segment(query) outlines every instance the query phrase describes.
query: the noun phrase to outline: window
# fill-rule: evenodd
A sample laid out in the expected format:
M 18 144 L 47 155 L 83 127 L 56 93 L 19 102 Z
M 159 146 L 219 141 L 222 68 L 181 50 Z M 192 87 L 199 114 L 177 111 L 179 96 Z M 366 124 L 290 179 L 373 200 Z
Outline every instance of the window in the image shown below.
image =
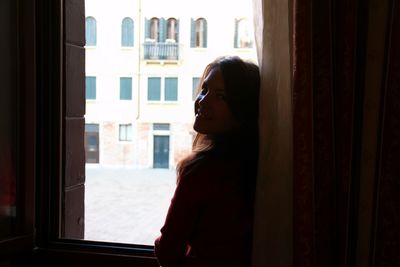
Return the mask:
M 85 159 L 86 163 L 99 163 L 99 124 L 85 124 Z
M 251 27 L 249 22 L 248 19 L 242 18 L 244 19 L 236 19 L 235 22 L 235 32 L 234 47 L 237 48 L 252 48 L 253 46 L 251 30 Z
M 148 80 L 148 100 L 151 101 L 160 101 L 161 99 L 161 78 L 157 77 L 149 77 Z
M 121 77 L 120 80 L 120 100 L 132 100 L 132 78 L 128 77 Z
M 158 42 L 162 43 L 167 42 L 174 42 L 174 43 L 179 41 L 179 20 L 175 18 L 170 18 L 166 20 L 163 18 L 158 18 L 154 17 L 150 19 L 145 19 L 145 38 L 147 42 Z
M 178 78 L 176 77 L 170 77 L 164 78 L 164 82 L 163 87 L 164 85 L 164 92 L 162 89 L 162 79 L 159 77 L 149 77 L 148 80 L 148 100 L 151 101 L 161 101 L 162 98 L 165 101 L 177 101 L 178 97 Z
M 96 46 L 97 38 L 96 34 L 97 36 L 96 22 L 95 18 L 91 17 L 87 17 L 86 20 L 86 46 Z
M 154 10 L 155 5 L 165 3 L 160 0 L 128 1 L 133 8 L 129 8 L 124 4 L 105 1 L 85 0 L 85 11 L 98 20 L 101 39 L 101 49 L 87 49 L 83 66 L 76 64 L 69 64 L 75 71 L 78 66 L 81 80 L 86 72 L 86 98 L 100 101 L 84 101 L 80 104 L 78 95 L 74 90 L 76 84 L 70 82 L 70 76 L 63 76 L 69 86 L 63 94 L 74 97 L 72 102 L 69 98 L 62 102 L 59 109 L 65 113 L 65 130 L 76 126 L 87 130 L 81 143 L 85 142 L 87 155 L 83 154 L 82 167 L 68 177 L 62 171 L 70 171 L 70 161 L 75 161 L 84 146 L 76 142 L 76 136 L 62 131 L 62 146 L 55 145 L 55 153 L 62 148 L 62 158 L 66 163 L 60 167 L 61 178 L 59 186 L 63 195 L 59 196 L 60 215 L 55 227 L 61 224 L 59 236 L 67 243 L 72 239 L 77 244 L 98 246 L 101 240 L 103 249 L 111 246 L 120 252 L 121 247 L 134 254 L 141 253 L 150 263 L 144 266 L 155 264 L 152 252 L 153 241 L 163 223 L 170 199 L 176 184 L 176 175 L 174 167 L 181 158 L 189 153 L 192 145 L 192 130 L 193 108 L 190 99 L 195 94 L 191 91 L 201 78 L 196 77 L 203 71 L 206 63 L 211 62 L 216 54 L 208 53 L 218 51 L 224 54 L 232 53 L 232 36 L 236 12 L 229 10 L 217 16 L 206 10 L 194 19 L 196 46 L 207 47 L 207 34 L 218 37 L 219 33 L 227 32 L 228 37 L 214 42 L 216 50 L 210 51 L 204 49 L 199 53 L 192 49 L 179 53 L 180 41 L 184 41 L 181 47 L 188 47 L 191 33 L 189 11 L 184 27 L 180 27 L 180 19 L 168 10 Z M 241 56 L 252 60 L 252 55 L 246 51 L 240 51 Z M 81 109 L 67 113 L 70 103 Z M 131 20 L 137 16 L 140 9 L 142 21 Z M 79 43 L 73 39 L 70 46 L 73 50 Z M 83 93 L 85 84 L 81 81 L 79 91 Z M 134 45 L 128 49 L 121 49 L 120 45 Z M 69 145 L 77 148 L 70 155 Z M 86 22 L 83 15 L 81 26 Z M 142 36 L 140 45 L 137 36 Z M 149 59 L 145 57 L 147 50 Z
M 167 37 L 166 41 L 176 43 L 174 42 L 178 42 L 178 24 L 176 19 L 174 18 L 169 18 L 167 21 Z
M 86 79 L 86 99 L 89 100 L 95 100 L 96 98 L 96 77 L 87 76 Z
M 132 124 L 120 124 L 119 127 L 119 141 L 132 141 Z
M 201 78 L 199 77 L 193 77 L 192 80 L 192 100 L 194 101 L 196 98 L 198 93 L 197 90 L 198 92 L 199 83 Z
M 134 23 L 132 19 L 127 17 L 123 19 L 121 28 L 121 45 L 124 47 L 133 47 L 134 43 Z
M 178 87 L 178 79 L 176 78 L 165 78 L 165 101 L 177 101 Z
M 159 41 L 160 31 L 160 20 L 157 18 L 152 18 L 150 21 L 150 30 L 149 35 L 146 35 L 146 37 L 157 42 Z M 147 22 L 146 25 L 148 25 Z
M 195 21 L 192 17 L 191 22 L 191 47 L 195 47 L 206 48 L 207 46 L 207 22 L 204 18 L 200 18 L 196 20 Z
M 143 55 L 145 60 L 171 60 L 176 61 L 179 57 L 179 44 L 178 46 L 179 38 L 179 20 L 174 18 L 170 18 L 166 20 L 163 18 L 158 18 L 154 17 L 149 20 L 146 17 L 144 27 L 145 33 L 144 31 L 145 38 Z
M 170 129 L 170 124 L 168 123 L 154 123 L 153 126 L 153 130 L 156 131 L 169 131 Z

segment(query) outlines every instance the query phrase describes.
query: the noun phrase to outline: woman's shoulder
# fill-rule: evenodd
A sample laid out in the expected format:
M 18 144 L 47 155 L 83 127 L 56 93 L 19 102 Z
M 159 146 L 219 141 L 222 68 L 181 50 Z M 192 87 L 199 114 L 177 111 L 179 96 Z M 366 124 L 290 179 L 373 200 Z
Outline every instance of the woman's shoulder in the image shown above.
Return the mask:
M 181 172 L 181 179 L 190 180 L 194 181 L 199 180 L 203 181 L 214 180 L 217 178 L 221 178 L 229 176 L 238 175 L 240 171 L 241 165 L 240 160 L 232 158 L 209 157 L 205 157 L 205 158 L 198 161 L 195 165 L 189 166 Z

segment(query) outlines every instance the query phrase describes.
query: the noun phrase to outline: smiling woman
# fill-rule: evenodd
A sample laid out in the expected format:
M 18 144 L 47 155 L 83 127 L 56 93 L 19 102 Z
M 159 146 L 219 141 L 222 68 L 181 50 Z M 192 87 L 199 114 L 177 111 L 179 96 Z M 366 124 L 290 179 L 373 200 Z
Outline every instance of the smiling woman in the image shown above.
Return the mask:
M 237 57 L 223 57 L 217 59 L 208 65 L 203 75 L 200 93 L 194 104 L 196 116 L 194 124 L 194 128 L 198 133 L 193 146 L 193 152 L 178 164 L 178 183 L 161 234 L 155 241 L 155 251 L 160 264 L 165 267 L 174 266 L 235 266 L 246 267 L 251 265 L 251 260 L 253 225 L 253 207 L 258 161 L 258 111 L 260 76 L 258 67 L 254 63 L 246 62 Z M 241 102 L 233 100 L 240 97 Z

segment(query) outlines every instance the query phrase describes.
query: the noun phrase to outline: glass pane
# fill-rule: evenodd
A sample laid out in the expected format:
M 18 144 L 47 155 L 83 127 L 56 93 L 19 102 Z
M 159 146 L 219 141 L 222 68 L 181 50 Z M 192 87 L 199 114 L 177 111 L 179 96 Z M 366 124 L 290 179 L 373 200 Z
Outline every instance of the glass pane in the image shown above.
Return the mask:
M 3 22 L 0 26 L 1 32 L 7 32 L 11 38 L 2 38 L 2 49 L 0 49 L 0 57 L 2 62 L 7 62 L 3 65 L 7 68 L 1 68 L 0 75 L 1 84 L 0 95 L 0 189 L 0 239 L 10 236 L 15 234 L 16 206 L 16 196 L 17 192 L 16 188 L 17 180 L 16 174 L 17 154 L 17 141 L 16 136 L 18 135 L 17 128 L 17 100 L 16 102 L 18 84 L 17 86 L 17 43 L 16 5 L 13 1 L 5 1 L 0 12 Z
M 176 165 L 182 158 L 190 153 L 195 134 L 192 123 L 194 118 L 193 107 L 194 89 L 197 85 L 205 67 L 218 56 L 227 55 L 236 55 L 247 60 L 257 61 L 255 49 L 232 49 L 235 31 L 235 18 L 247 18 L 252 21 L 252 0 L 205 0 L 201 1 L 187 0 L 148 0 L 144 1 L 124 0 L 107 1 L 85 0 L 85 15 L 97 19 L 99 40 L 98 49 L 86 48 L 86 73 L 97 77 L 96 91 L 99 96 L 97 101 L 86 101 L 85 123 L 98 125 L 98 129 L 90 129 L 86 125 L 86 134 L 89 144 L 86 148 L 85 219 L 85 239 L 90 240 L 127 243 L 145 245 L 153 245 L 155 239 L 160 233 L 176 184 Z M 133 40 L 140 45 L 127 49 L 121 49 L 121 23 L 124 18 L 131 18 L 136 27 L 133 33 Z M 120 101 L 120 96 L 125 96 L 125 85 L 120 78 L 125 75 L 131 78 L 131 98 L 135 101 Z M 196 22 L 199 18 L 202 23 L 199 33 L 199 43 L 195 46 Z M 126 139 L 132 141 L 122 143 L 119 139 Z

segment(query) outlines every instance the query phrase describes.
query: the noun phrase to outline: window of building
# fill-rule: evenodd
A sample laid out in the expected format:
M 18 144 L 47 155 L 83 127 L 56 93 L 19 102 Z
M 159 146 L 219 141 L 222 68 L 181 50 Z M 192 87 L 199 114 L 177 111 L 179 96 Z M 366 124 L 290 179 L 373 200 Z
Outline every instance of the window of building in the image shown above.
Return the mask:
M 146 98 L 150 101 L 160 101 L 161 99 L 161 78 L 157 77 L 149 77 L 148 80 L 148 98 Z
M 192 80 L 192 100 L 194 101 L 196 99 L 198 92 L 199 83 L 201 78 L 199 77 L 193 77 Z
M 207 46 L 207 22 L 204 18 L 200 18 L 196 20 L 195 21 L 192 17 L 191 22 L 191 47 L 195 47 L 206 48 Z
M 165 101 L 177 101 L 178 97 L 178 78 L 176 77 L 167 77 L 162 80 L 160 77 L 149 77 L 148 80 L 148 98 L 146 98 L 150 101 L 161 101 L 162 98 Z M 161 90 L 163 86 L 164 90 Z M 163 80 L 163 85 L 162 83 Z
M 132 141 L 132 124 L 120 124 L 119 127 L 119 141 Z
M 166 41 L 176 43 L 174 42 L 178 42 L 178 23 L 176 19 L 174 18 L 169 18 L 167 21 L 167 37 Z
M 170 129 L 170 124 L 168 123 L 154 123 L 153 126 L 153 130 L 156 131 L 169 131 Z
M 121 77 L 120 80 L 120 100 L 132 100 L 132 78 L 128 77 Z
M 170 78 L 165 78 L 165 95 L 164 100 L 167 101 L 177 101 L 178 93 L 178 79 L 175 77 L 168 77 Z
M 148 38 L 157 42 L 161 40 L 159 40 L 160 34 L 160 20 L 157 18 L 152 18 L 150 21 L 150 32 L 145 36 Z M 145 24 L 148 25 L 148 23 Z
M 85 124 L 85 159 L 86 163 L 99 163 L 99 124 Z
M 123 19 L 121 27 L 121 45 L 124 47 L 133 47 L 134 43 L 134 22 L 131 18 L 127 17 Z
M 87 76 L 86 79 L 86 99 L 89 100 L 95 100 L 96 98 L 96 77 L 91 76 Z
M 150 42 L 160 42 L 158 43 L 170 42 L 168 43 L 174 42 L 174 43 L 179 41 L 179 20 L 175 18 L 168 18 L 167 20 L 164 18 L 158 18 L 154 17 L 150 19 L 145 18 L 145 41 Z
M 235 19 L 235 32 L 234 47 L 237 48 L 252 48 L 253 46 L 251 29 L 251 25 L 248 19 L 246 18 L 242 18 L 244 19 Z
M 94 17 L 87 17 L 86 20 L 86 46 L 96 46 L 97 42 L 97 28 L 96 21 Z
M 145 38 L 143 55 L 145 60 L 172 60 L 176 61 L 179 57 L 179 20 L 175 18 L 168 18 L 167 20 L 164 18 L 158 18 L 154 17 L 150 19 L 145 18 L 144 28 L 144 32 Z

